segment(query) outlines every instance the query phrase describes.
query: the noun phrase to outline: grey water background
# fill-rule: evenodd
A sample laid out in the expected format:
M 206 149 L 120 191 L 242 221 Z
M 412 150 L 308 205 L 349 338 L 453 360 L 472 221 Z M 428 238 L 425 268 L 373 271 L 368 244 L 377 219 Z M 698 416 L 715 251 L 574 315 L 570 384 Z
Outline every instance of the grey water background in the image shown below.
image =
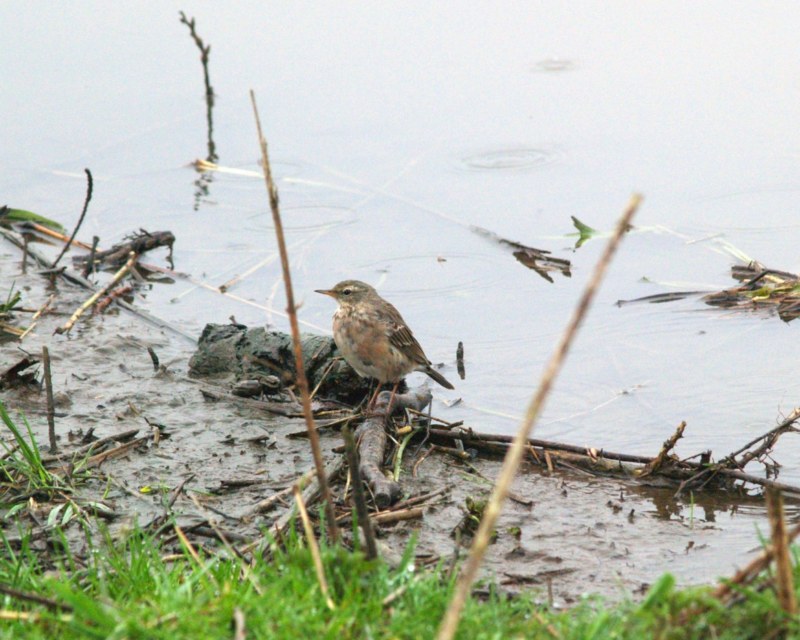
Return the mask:
M 86 166 L 95 176 L 95 193 L 80 238 L 98 235 L 106 248 L 140 227 L 174 232 L 176 269 L 196 280 L 154 286 L 136 304 L 197 336 L 206 322 L 268 323 L 285 331 L 283 286 L 263 180 L 248 174 L 217 173 L 199 198 L 191 161 L 207 156 L 205 109 L 199 53 L 177 16 L 180 9 L 197 19 L 198 33 L 212 46 L 210 70 L 216 97 L 213 134 L 220 166 L 257 173 L 259 153 L 248 90 L 255 90 L 279 188 L 301 318 L 307 330 L 329 331 L 333 302 L 312 292 L 349 277 L 369 281 L 399 308 L 429 355 L 458 387 L 454 393 L 436 387 L 434 414 L 484 432 L 513 433 L 605 241 L 596 238 L 575 252 L 571 215 L 600 230 L 610 230 L 634 190 L 646 197 L 535 430 L 538 437 L 631 453 L 654 454 L 682 419 L 689 424 L 677 451 L 684 457 L 711 448 L 718 458 L 772 427 L 798 403 L 798 327 L 771 316 L 713 310 L 695 298 L 665 305 L 615 305 L 615 301 L 674 290 L 727 288 L 734 248 L 774 268 L 799 272 L 800 144 L 800 11 L 794 3 L 496 3 L 82 2 L 1 4 L 0 201 L 75 225 L 83 201 Z M 548 282 L 515 261 L 508 250 L 474 231 L 473 225 L 573 261 L 572 277 Z M 787 434 L 775 450 L 783 481 L 800 483 L 800 440 Z M 454 361 L 457 341 L 465 345 L 467 378 L 458 381 Z M 216 287 L 244 273 L 226 298 L 197 283 Z M 752 538 L 754 522 L 745 519 L 737 535 Z

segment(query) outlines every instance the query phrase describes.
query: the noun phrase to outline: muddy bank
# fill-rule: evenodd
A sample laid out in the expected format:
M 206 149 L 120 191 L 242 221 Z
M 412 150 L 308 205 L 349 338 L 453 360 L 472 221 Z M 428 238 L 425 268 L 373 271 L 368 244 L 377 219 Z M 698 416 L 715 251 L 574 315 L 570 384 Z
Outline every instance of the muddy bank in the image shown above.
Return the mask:
M 49 344 L 57 398 L 56 432 L 61 451 L 77 450 L 88 433 L 99 439 L 135 430 L 142 441 L 120 454 L 98 462 L 86 476 L 72 479 L 74 501 L 103 500 L 114 511 L 108 525 L 113 533 L 125 532 L 135 521 L 144 526 L 159 521 L 173 495 L 172 513 L 198 543 L 214 546 L 206 522 L 211 519 L 241 546 L 261 538 L 263 528 L 285 513 L 288 501 L 276 498 L 270 510 L 259 509 L 259 504 L 288 487 L 313 465 L 307 441 L 295 435 L 305 429 L 301 421 L 264 412 L 246 402 L 211 401 L 200 392 L 200 383 L 187 375 L 193 343 L 121 310 L 84 318 L 69 334 L 54 337 L 53 332 L 85 297 L 83 290 L 58 281 L 54 305 L 21 346 L 34 356 Z M 535 587 L 550 588 L 556 601 L 565 604 L 590 591 L 615 596 L 640 589 L 664 571 L 674 571 L 685 584 L 707 581 L 729 572 L 733 563 L 756 545 L 752 530 L 762 513 L 760 501 L 739 500 L 735 506 L 706 495 L 695 499 L 693 506 L 674 498 L 672 489 L 654 489 L 562 471 L 553 474 L 524 466 L 512 489 L 517 499 L 508 502 L 483 571 L 508 588 Z M 470 539 L 468 506 L 486 496 L 500 465 L 499 460 L 476 459 L 467 462 L 436 454 L 427 455 L 413 442 L 405 454 L 400 476 L 406 498 L 442 491 L 420 505 L 423 517 L 377 526 L 384 555 L 399 554 L 414 534 L 418 535 L 417 554 L 421 563 L 448 561 L 463 554 Z M 13 415 L 25 413 L 40 444 L 47 442 L 44 393 L 37 385 L 3 390 L 3 400 Z M 13 279 L 24 292 L 26 307 L 37 307 L 54 290 L 37 274 L 22 276 L 6 250 L 0 262 L 0 286 L 9 288 Z M 23 527 L 35 528 L 58 503 L 41 500 L 17 513 Z M 320 438 L 328 462 L 340 458 L 341 435 L 333 429 L 322 429 Z M 0 345 L 4 365 L 25 355 L 15 341 Z M 78 547 L 83 538 L 78 522 L 70 522 L 65 529 Z M 16 537 L 17 523 L 5 521 L 6 533 Z M 155 370 L 147 347 L 154 350 L 162 365 Z M 335 492 L 341 499 L 344 477 L 333 484 Z

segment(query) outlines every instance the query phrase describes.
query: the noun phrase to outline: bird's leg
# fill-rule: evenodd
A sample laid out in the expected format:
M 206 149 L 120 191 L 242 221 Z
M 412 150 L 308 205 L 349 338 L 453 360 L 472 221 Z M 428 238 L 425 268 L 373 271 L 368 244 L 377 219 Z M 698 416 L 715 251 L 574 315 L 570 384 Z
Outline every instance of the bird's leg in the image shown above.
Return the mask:
M 394 400 L 395 396 L 399 383 L 399 381 L 394 384 L 389 401 L 387 413 L 391 414 L 392 408 L 392 404 Z
M 377 397 L 381 390 L 381 383 L 376 380 L 376 387 L 375 391 L 372 396 L 365 409 L 365 413 L 368 414 L 373 407 L 377 398 Z

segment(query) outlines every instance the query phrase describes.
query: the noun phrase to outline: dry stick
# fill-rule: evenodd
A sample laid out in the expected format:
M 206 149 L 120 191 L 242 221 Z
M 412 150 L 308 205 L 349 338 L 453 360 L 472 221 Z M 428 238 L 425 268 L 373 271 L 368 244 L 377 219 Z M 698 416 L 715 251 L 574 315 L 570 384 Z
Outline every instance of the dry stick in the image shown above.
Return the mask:
M 49 351 L 47 346 L 42 346 L 42 359 L 44 370 L 44 377 L 46 392 L 47 412 L 48 432 L 50 447 L 50 453 L 54 454 L 58 452 L 55 434 L 55 424 L 54 419 L 55 415 L 52 382 L 50 360 Z
M 300 391 L 303 409 L 323 504 L 325 511 L 328 534 L 332 541 L 339 541 L 339 536 L 330 489 L 327 479 L 318 436 L 313 419 L 308 382 L 305 373 L 299 327 L 294 299 L 290 270 L 280 214 L 278 193 L 272 177 L 266 141 L 263 135 L 254 92 L 250 90 L 250 95 L 253 108 L 261 151 L 263 168 L 281 261 L 282 271 L 286 292 L 287 306 L 295 353 L 296 381 Z
M 91 172 L 87 167 L 84 170 L 87 176 L 87 191 L 82 212 L 70 238 L 69 239 L 58 256 L 52 264 L 51 268 L 55 269 L 58 263 L 64 255 L 69 249 L 82 224 L 88 209 L 89 202 L 91 201 L 93 189 L 93 178 Z
M 234 640 L 246 640 L 247 634 L 245 618 L 245 615 L 239 607 L 235 607 L 233 612 L 234 632 Z
M 319 584 L 327 605 L 330 610 L 334 610 L 336 607 L 329 594 L 329 591 L 320 555 L 319 549 L 300 489 L 296 484 L 293 488 L 294 495 L 302 521 L 317 575 Z
M 353 486 L 353 492 L 359 523 L 363 529 L 366 547 L 366 558 L 371 560 L 377 557 L 377 550 L 374 531 L 369 516 L 359 465 L 359 458 L 354 437 L 348 425 L 342 429 Z
M 98 448 L 110 442 L 115 442 L 122 441 L 135 436 L 140 429 L 132 429 L 121 433 L 99 439 L 72 451 L 53 456 L 42 456 L 41 460 L 43 464 L 47 464 L 68 458 L 76 458 L 84 454 L 90 454 Z
M 46 302 L 37 310 L 31 318 L 31 323 L 23 332 L 18 338 L 19 341 L 22 341 L 35 327 L 37 323 L 38 318 L 48 309 L 55 299 L 55 294 L 51 294 L 48 298 Z
M 777 594 L 779 603 L 788 616 L 794 616 L 797 612 L 797 603 L 795 594 L 791 556 L 784 515 L 783 500 L 781 492 L 769 488 L 766 492 L 766 499 L 771 529 L 772 547 L 774 551 L 776 570 Z
M 424 509 L 420 507 L 416 507 L 397 511 L 392 511 L 374 515 L 372 518 L 372 522 L 379 524 L 384 524 L 413 519 L 422 518 L 424 514 Z
M 26 274 L 27 272 L 28 245 L 29 240 L 27 236 L 24 236 L 23 243 L 22 269 L 22 274 Z
M 769 431 L 755 438 L 735 451 L 729 454 L 721 461 L 724 462 L 727 460 L 734 462 L 736 457 L 760 441 L 764 440 L 781 431 L 790 427 L 800 419 L 800 408 L 795 408 L 781 423 Z
M 73 611 L 73 607 L 65 603 L 61 603 L 34 593 L 25 592 L 14 588 L 4 584 L 0 584 L 0 592 L 13 598 L 38 604 L 45 606 L 48 610 L 62 610 L 70 612 Z
M 76 310 L 67 322 L 63 326 L 56 329 L 55 333 L 62 334 L 71 330 L 71 329 L 83 313 L 91 307 L 104 295 L 120 281 L 130 270 L 138 257 L 135 252 L 131 252 L 129 259 L 118 272 L 115 273 L 111 281 L 97 291 Z
M 147 351 L 151 359 L 153 366 L 155 372 L 158 372 L 160 363 L 159 364 L 159 359 L 155 351 L 152 346 L 148 346 Z
M 775 555 L 775 549 L 772 544 L 762 551 L 760 555 L 753 560 L 745 567 L 736 572 L 732 578 L 719 585 L 712 593 L 712 596 L 724 602 L 732 591 L 734 586 L 749 583 L 768 566 Z M 787 532 L 787 540 L 791 543 L 800 533 L 800 525 L 795 526 Z
M 95 271 L 95 256 L 97 252 L 97 248 L 99 243 L 99 237 L 94 235 L 91 248 L 90 253 L 82 274 L 83 278 L 88 278 L 89 275 Z
M 526 447 L 529 434 L 555 379 L 561 368 L 570 346 L 583 319 L 586 314 L 609 264 L 641 201 L 641 196 L 634 193 L 614 232 L 597 264 L 560 341 L 545 370 L 536 393 L 530 403 L 513 442 L 506 455 L 498 479 L 475 536 L 468 559 L 459 579 L 453 596 L 437 634 L 438 640 L 452 640 L 457 629 L 461 613 L 491 537 L 491 533 L 497 520 Z

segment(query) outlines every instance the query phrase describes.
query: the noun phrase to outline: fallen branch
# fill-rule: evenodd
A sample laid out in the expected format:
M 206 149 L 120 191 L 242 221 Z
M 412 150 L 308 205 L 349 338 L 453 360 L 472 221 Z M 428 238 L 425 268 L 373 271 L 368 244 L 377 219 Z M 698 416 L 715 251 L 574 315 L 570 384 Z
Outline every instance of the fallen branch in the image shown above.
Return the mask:
M 352 480 L 353 494 L 360 526 L 363 531 L 366 548 L 366 558 L 370 560 L 377 557 L 377 550 L 374 533 L 368 511 L 359 465 L 359 460 L 355 440 L 350 428 L 346 426 L 343 430 L 349 467 Z
M 62 334 L 70 331 L 79 318 L 113 287 L 130 271 L 137 259 L 137 254 L 132 252 L 128 260 L 122 268 L 117 271 L 110 282 L 97 291 L 75 311 L 68 321 L 63 326 L 56 329 L 55 333 Z
M 132 429 L 124 432 L 99 439 L 72 451 L 62 453 L 55 455 L 43 455 L 41 458 L 42 463 L 46 465 L 55 462 L 64 460 L 70 458 L 74 459 L 85 454 L 89 454 L 109 443 L 127 440 L 133 437 L 138 433 L 139 429 Z
M 389 416 L 396 410 L 402 408 L 412 408 L 420 411 L 431 402 L 432 396 L 429 389 L 421 389 L 399 394 L 395 394 L 393 400 L 390 392 L 384 391 L 378 397 L 373 410 L 365 421 L 359 427 L 357 431 L 359 442 L 360 471 L 371 490 L 377 507 L 384 508 L 397 501 L 402 496 L 402 488 L 399 483 L 386 477 L 381 470 L 387 441 L 386 422 Z
M 712 596 L 724 602 L 730 598 L 736 587 L 749 584 L 763 572 L 775 557 L 775 549 L 773 545 L 769 545 L 754 559 L 747 565 L 735 573 L 733 577 L 725 581 L 721 584 L 712 592 Z M 800 534 L 800 525 L 797 525 L 789 530 L 786 535 L 787 542 L 790 543 Z
M 736 480 L 764 487 L 769 487 L 800 496 L 800 487 L 761 477 L 738 470 L 726 468 L 717 464 L 706 464 L 689 460 L 680 460 L 667 456 L 656 465 L 657 458 L 606 451 L 573 445 L 531 438 L 527 440 L 530 463 L 552 469 L 553 464 L 568 463 L 595 474 L 613 474 L 632 480 L 647 482 L 656 477 L 665 479 L 678 485 L 677 494 L 689 488 L 696 490 L 703 484 L 715 479 L 714 488 L 720 489 L 722 480 L 732 481 Z M 511 436 L 478 433 L 470 431 L 430 429 L 430 436 L 433 441 L 451 443 L 460 439 L 464 447 L 477 449 L 496 455 L 505 455 L 510 446 Z M 674 436 L 663 445 L 668 445 Z M 649 466 L 650 472 L 644 472 Z

